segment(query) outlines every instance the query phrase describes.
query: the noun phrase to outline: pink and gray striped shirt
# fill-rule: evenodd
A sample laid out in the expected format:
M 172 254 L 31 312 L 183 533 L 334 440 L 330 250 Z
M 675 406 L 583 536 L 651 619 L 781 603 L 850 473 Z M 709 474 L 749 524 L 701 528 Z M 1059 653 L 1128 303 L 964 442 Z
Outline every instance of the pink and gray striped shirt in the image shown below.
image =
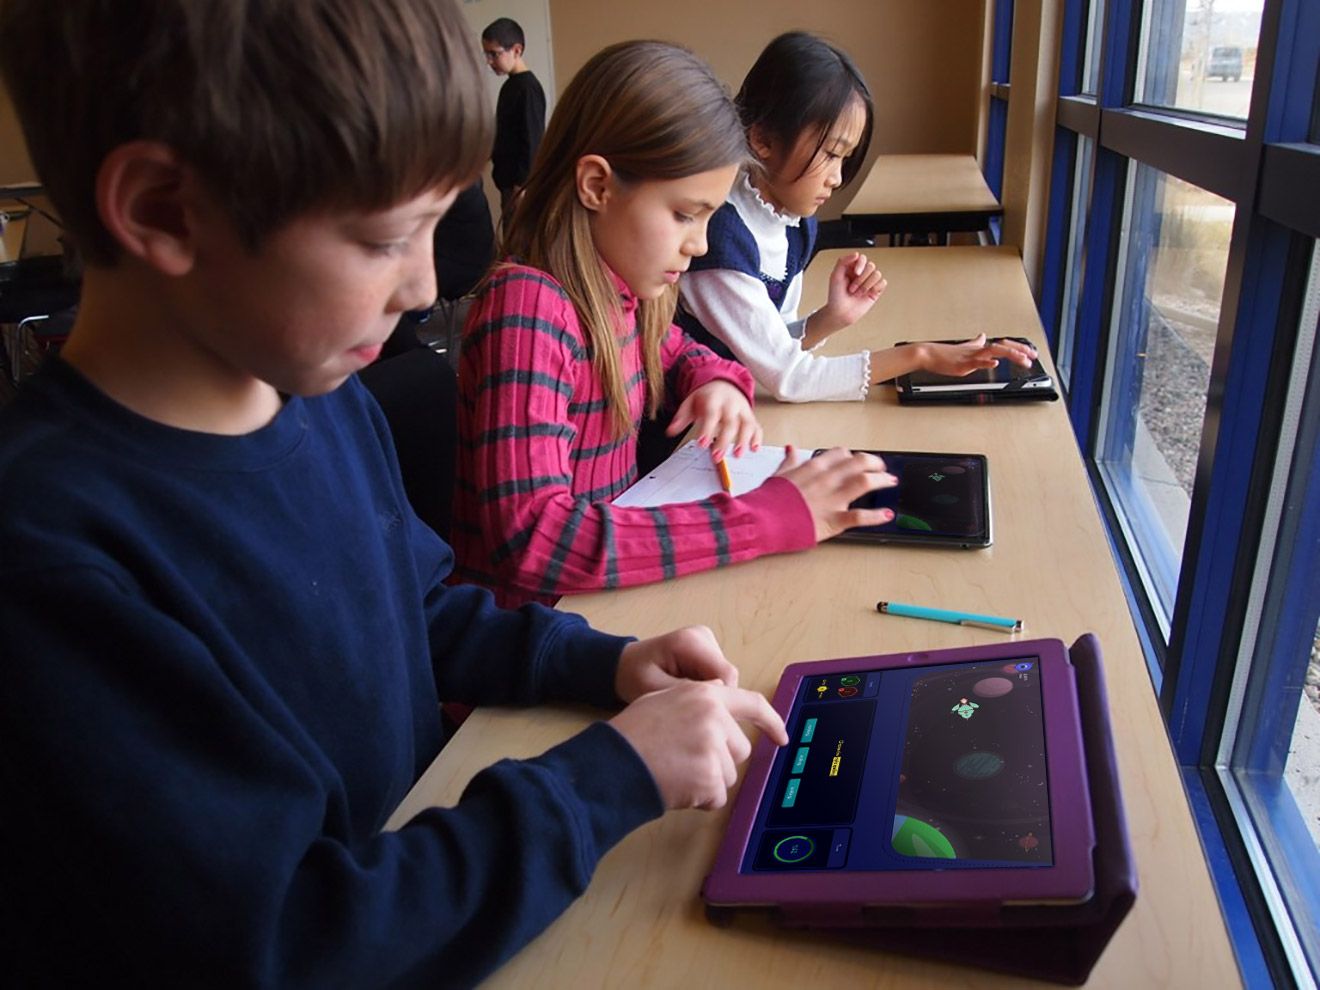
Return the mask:
M 613 506 L 610 502 L 637 478 L 637 431 L 617 437 L 585 333 L 569 298 L 557 281 L 536 268 L 509 264 L 495 274 L 467 317 L 460 368 L 459 459 L 452 539 L 458 562 L 456 578 L 490 587 L 503 606 L 532 601 L 551 603 L 563 594 L 643 584 L 760 556 L 814 546 L 814 524 L 804 501 L 792 482 L 774 477 L 753 492 L 737 498 L 722 494 L 703 501 L 650 508 Z M 667 394 L 680 399 L 711 380 L 728 380 L 750 397 L 753 383 L 745 367 L 722 359 L 672 326 L 661 347 Z M 630 411 L 635 427 L 644 415 L 647 388 L 636 321 L 637 298 L 615 277 L 623 311 L 618 340 Z

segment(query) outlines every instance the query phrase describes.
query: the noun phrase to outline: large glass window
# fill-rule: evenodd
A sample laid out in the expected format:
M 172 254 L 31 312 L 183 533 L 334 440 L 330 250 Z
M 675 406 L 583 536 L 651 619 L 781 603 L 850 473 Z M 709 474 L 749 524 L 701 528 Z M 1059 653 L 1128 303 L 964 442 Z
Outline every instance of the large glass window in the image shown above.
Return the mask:
M 1089 0 L 1081 85 L 1081 92 L 1095 96 L 1099 91 L 1101 39 L 1101 33 L 1103 24 L 1104 4 L 1103 0 Z
M 1085 260 L 1086 219 L 1090 193 L 1094 154 L 1093 141 L 1084 135 L 1078 135 L 1076 161 L 1073 179 L 1070 220 L 1065 267 L 1057 365 L 1062 383 L 1068 388 L 1071 381 L 1073 351 Z
M 987 144 L 983 170 L 987 184 L 996 199 L 1002 199 L 1002 190 L 1008 106 L 1007 100 L 993 93 L 989 99 Z M 1010 83 L 1011 50 L 1014 0 L 994 0 L 993 13 L 991 64 L 991 82 L 1003 87 Z M 990 223 L 991 236 L 996 244 L 1000 241 L 1001 218 L 995 218 Z
M 1186 534 L 1234 213 L 1234 204 L 1144 164 L 1135 164 L 1130 171 L 1122 236 L 1120 275 L 1102 403 L 1097 462 L 1140 570 L 1144 586 L 1167 640 Z
M 1311 278 L 1292 364 L 1293 370 L 1282 418 L 1278 448 L 1245 628 L 1218 764 L 1235 801 L 1239 828 L 1257 840 L 1248 845 L 1286 956 L 1298 977 L 1320 970 L 1320 579 L 1320 354 L 1315 345 L 1320 313 L 1320 252 L 1313 252 Z
M 1247 118 L 1254 79 L 1263 0 L 1145 0 L 1135 102 L 1243 119 Z

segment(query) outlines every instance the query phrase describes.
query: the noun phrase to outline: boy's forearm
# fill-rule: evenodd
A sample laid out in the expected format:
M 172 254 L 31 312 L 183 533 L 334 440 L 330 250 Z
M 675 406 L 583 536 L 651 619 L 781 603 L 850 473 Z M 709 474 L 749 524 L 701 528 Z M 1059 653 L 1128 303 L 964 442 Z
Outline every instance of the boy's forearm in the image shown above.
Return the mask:
M 469 585 L 437 588 L 427 606 L 432 658 L 439 693 L 442 700 L 476 704 L 531 705 L 546 701 L 572 701 L 609 709 L 620 703 L 614 688 L 619 655 L 630 639 L 596 631 L 578 616 L 531 603 L 514 610 L 497 608 L 488 590 Z

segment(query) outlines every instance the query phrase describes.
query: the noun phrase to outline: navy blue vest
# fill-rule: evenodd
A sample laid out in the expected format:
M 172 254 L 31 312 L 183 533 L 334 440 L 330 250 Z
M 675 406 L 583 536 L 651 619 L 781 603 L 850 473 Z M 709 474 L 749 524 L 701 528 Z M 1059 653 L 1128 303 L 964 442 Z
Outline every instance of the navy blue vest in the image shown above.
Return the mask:
M 747 274 L 761 281 L 776 309 L 780 308 L 791 281 L 805 269 L 812 256 L 816 238 L 817 222 L 814 218 L 803 218 L 797 226 L 784 228 L 788 243 L 786 271 L 784 280 L 772 279 L 761 272 L 760 251 L 753 235 L 745 224 L 732 203 L 725 203 L 711 218 L 708 229 L 708 252 L 703 256 L 693 258 L 690 271 L 717 270 L 733 270 Z M 692 337 L 726 359 L 738 360 L 718 337 L 711 333 L 680 303 L 675 322 Z

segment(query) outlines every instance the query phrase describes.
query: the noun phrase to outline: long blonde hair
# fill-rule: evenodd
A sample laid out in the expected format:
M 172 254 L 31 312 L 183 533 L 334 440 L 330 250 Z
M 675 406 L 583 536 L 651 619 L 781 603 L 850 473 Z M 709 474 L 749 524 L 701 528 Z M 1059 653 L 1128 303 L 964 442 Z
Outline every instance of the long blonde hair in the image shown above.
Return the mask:
M 633 429 L 615 330 L 621 310 L 617 295 L 590 235 L 589 212 L 578 200 L 575 167 L 580 158 L 591 153 L 605 158 L 620 181 L 673 180 L 748 161 L 745 136 L 730 95 L 705 62 L 686 49 L 658 41 L 634 41 L 609 46 L 593 56 L 571 80 L 552 116 L 523 193 L 507 229 L 502 252 L 550 273 L 564 287 L 586 332 L 617 435 L 621 436 Z M 678 294 L 675 286 L 656 299 L 640 301 L 638 318 L 648 395 L 646 414 L 654 418 L 664 398 L 664 379 L 659 347 L 673 320 Z

